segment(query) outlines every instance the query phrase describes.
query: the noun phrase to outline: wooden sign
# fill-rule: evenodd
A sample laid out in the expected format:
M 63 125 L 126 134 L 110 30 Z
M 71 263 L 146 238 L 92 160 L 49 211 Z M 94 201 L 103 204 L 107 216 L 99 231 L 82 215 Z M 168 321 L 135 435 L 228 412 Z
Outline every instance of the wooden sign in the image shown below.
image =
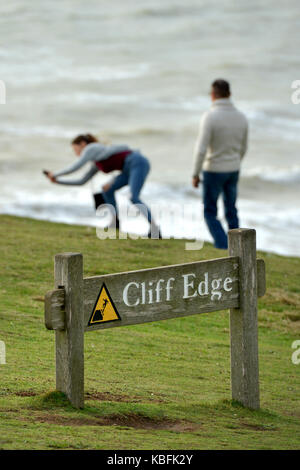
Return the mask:
M 45 295 L 45 323 L 47 328 L 56 330 L 56 355 L 57 389 L 65 392 L 74 406 L 83 407 L 83 336 L 85 331 L 130 325 L 228 309 L 231 311 L 231 353 L 232 397 L 250 408 L 259 408 L 257 322 L 257 297 L 265 294 L 265 272 L 263 260 L 256 260 L 255 230 L 237 229 L 229 231 L 229 257 L 210 260 L 93 277 L 83 278 L 83 262 L 81 254 L 67 253 L 55 256 L 55 279 L 56 289 Z

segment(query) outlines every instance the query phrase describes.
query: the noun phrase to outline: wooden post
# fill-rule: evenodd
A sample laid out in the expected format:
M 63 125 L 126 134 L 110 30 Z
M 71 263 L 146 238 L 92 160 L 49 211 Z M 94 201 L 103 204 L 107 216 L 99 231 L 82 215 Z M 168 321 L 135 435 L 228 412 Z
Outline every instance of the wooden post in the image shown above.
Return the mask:
M 258 341 L 257 312 L 257 274 L 256 251 L 256 232 L 252 229 L 235 229 L 229 231 L 229 255 L 239 257 L 239 308 L 234 308 L 230 309 L 231 362 L 231 379 L 232 399 L 236 400 L 245 406 L 252 409 L 259 409 L 260 404 L 259 395 Z
M 45 325 L 47 329 L 52 330 L 65 330 L 65 292 L 63 286 L 62 288 L 50 291 L 45 294 L 45 301 L 44 299 L 45 307 Z
M 74 407 L 81 408 L 84 406 L 84 326 L 83 303 L 83 259 L 81 254 L 77 253 L 64 253 L 55 256 L 55 287 L 58 288 L 64 287 L 65 295 L 65 329 L 62 331 L 56 329 L 56 389 L 65 393 Z

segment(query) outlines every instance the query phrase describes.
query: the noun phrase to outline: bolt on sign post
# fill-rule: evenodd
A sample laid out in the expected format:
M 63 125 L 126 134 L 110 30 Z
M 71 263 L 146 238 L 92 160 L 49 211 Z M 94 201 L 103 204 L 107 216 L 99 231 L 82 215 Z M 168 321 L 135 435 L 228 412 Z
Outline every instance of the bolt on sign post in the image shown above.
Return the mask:
M 93 277 L 83 278 L 83 259 L 81 254 L 73 253 L 59 254 L 55 256 L 55 290 L 48 292 L 45 297 L 45 324 L 48 329 L 55 330 L 56 340 L 56 388 L 66 394 L 73 406 L 79 408 L 84 406 L 84 333 L 91 331 L 150 322 L 215 311 L 230 309 L 231 369 L 232 398 L 247 407 L 254 409 L 259 409 L 258 331 L 257 324 L 257 297 L 265 294 L 265 268 L 263 260 L 256 259 L 256 232 L 251 229 L 234 229 L 229 232 L 229 257 L 196 262 Z

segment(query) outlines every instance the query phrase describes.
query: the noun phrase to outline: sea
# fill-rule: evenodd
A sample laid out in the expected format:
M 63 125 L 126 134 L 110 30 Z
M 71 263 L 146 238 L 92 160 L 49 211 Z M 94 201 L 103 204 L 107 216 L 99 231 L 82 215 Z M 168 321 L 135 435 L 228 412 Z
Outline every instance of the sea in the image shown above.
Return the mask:
M 126 144 L 141 151 L 151 161 L 151 172 L 143 189 L 142 197 L 147 204 L 161 203 L 166 209 L 176 202 L 192 207 L 201 203 L 202 191 L 192 187 L 193 153 L 201 116 L 211 105 L 209 91 L 211 82 L 219 77 L 230 81 L 233 102 L 249 119 L 249 148 L 242 164 L 238 205 L 241 227 L 257 229 L 257 249 L 284 255 L 300 256 L 300 105 L 295 95 L 300 83 L 300 0 L 254 0 L 250 2 L 245 0 L 44 0 L 11 0 L 0 4 L 0 74 L 2 98 L 0 106 L 0 213 L 73 224 L 96 226 L 92 195 L 110 179 L 110 175 L 98 175 L 84 186 L 73 187 L 51 184 L 42 173 L 43 169 L 58 171 L 71 164 L 75 158 L 69 141 L 79 133 L 92 132 L 105 142 Z M 162 234 L 175 235 L 180 227 L 186 234 L 212 241 L 204 224 L 200 235 L 193 233 L 195 226 L 192 214 L 190 219 L 175 218 L 171 230 L 163 216 L 161 222 Z M 127 204 L 128 192 L 127 187 L 118 193 L 119 204 Z M 219 218 L 224 219 L 222 203 L 220 199 Z

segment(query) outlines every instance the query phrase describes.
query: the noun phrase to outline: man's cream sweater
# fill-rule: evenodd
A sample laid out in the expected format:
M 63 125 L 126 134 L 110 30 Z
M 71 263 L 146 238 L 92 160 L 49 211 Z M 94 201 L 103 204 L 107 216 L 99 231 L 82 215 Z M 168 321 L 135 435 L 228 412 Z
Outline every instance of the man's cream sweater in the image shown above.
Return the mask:
M 194 154 L 194 166 L 193 177 L 199 176 L 201 170 L 213 172 L 231 172 L 240 170 L 240 163 L 246 151 L 247 147 L 248 124 L 245 115 L 237 110 L 229 98 L 222 98 L 214 101 L 210 110 L 203 114 L 200 123 L 200 131 L 196 142 Z

